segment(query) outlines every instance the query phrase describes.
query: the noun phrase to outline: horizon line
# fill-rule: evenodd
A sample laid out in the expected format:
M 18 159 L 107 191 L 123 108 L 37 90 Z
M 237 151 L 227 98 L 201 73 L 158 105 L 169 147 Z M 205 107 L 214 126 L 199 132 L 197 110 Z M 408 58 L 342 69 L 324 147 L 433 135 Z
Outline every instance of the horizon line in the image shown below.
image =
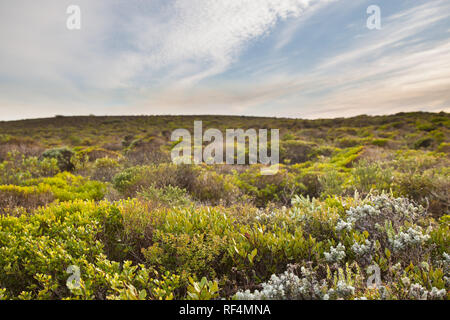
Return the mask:
M 364 116 L 369 117 L 374 117 L 393 116 L 403 114 L 415 114 L 419 113 L 438 114 L 443 113 L 448 114 L 449 112 L 444 109 L 440 111 L 403 111 L 392 113 L 370 114 L 364 113 L 351 116 L 334 117 L 314 118 L 302 118 L 283 116 L 268 116 L 246 115 L 237 115 L 215 114 L 154 114 L 114 115 L 83 114 L 77 115 L 69 115 L 55 114 L 54 116 L 50 117 L 25 118 L 8 120 L 0 120 L 0 123 L 39 120 L 44 120 L 60 118 L 77 118 L 100 117 L 124 117 L 122 118 L 131 117 L 230 117 L 252 118 L 271 119 L 277 119 L 284 120 L 282 119 L 297 120 L 318 121 L 322 120 L 343 119 L 350 119 Z

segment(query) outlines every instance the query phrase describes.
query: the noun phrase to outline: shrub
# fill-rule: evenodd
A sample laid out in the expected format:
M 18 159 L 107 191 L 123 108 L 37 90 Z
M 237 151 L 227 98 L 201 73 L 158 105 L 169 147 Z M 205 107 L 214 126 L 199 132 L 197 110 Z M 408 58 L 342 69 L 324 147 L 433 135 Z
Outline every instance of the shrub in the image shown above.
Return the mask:
M 27 217 L 23 216 L 16 218 L 0 217 L 0 241 L 1 245 L 0 256 L 0 266 L 3 271 L 0 275 L 0 281 L 7 289 L 9 294 L 17 296 L 24 291 L 32 298 L 56 298 L 56 292 L 61 296 L 71 297 L 71 293 L 64 284 L 68 276 L 65 272 L 68 266 L 74 264 L 83 268 L 90 263 L 95 263 L 96 258 L 101 255 L 101 243 L 95 241 L 95 231 L 98 227 L 93 217 L 97 209 L 93 203 L 84 204 L 79 203 L 69 204 L 59 207 L 53 207 L 46 209 L 42 209 L 34 215 Z M 52 290 L 45 291 L 49 284 Z M 41 236 L 43 232 L 48 232 L 47 236 Z M 84 281 L 89 283 L 84 274 Z M 93 288 L 85 288 L 89 290 Z
M 204 276 L 199 283 L 190 278 L 189 279 L 190 284 L 188 288 L 188 295 L 190 299 L 195 300 L 211 300 L 218 297 L 218 292 L 219 290 L 217 281 L 208 281 Z
M 193 197 L 199 200 L 213 205 L 222 204 L 233 204 L 240 196 L 240 190 L 235 184 L 235 180 L 232 176 L 219 174 L 213 171 L 206 170 L 202 170 L 194 181 L 190 187 Z
M 95 161 L 99 159 L 103 159 L 107 158 L 116 160 L 122 157 L 119 153 L 101 148 L 92 147 L 88 147 L 83 149 L 78 152 L 79 157 L 87 157 L 88 161 Z
M 128 168 L 116 175 L 113 179 L 113 184 L 115 188 L 125 196 L 130 197 L 134 196 L 139 191 L 144 188 L 147 188 L 151 186 L 160 187 L 169 186 L 167 185 L 177 186 L 178 184 L 177 166 L 170 164 L 160 164 L 162 165 L 139 166 Z
M 166 141 L 158 137 L 152 137 L 144 141 L 141 139 L 134 140 L 128 147 L 128 149 L 125 154 L 128 162 L 133 166 L 138 165 L 143 165 L 165 163 L 169 162 L 170 158 L 168 152 L 164 151 L 162 147 Z
M 50 187 L 44 184 L 39 184 L 41 185 L 30 187 L 25 187 L 10 185 L 4 185 L 0 186 L 0 212 L 7 213 L 13 211 L 11 210 L 18 207 L 22 207 L 29 211 L 33 210 L 41 206 L 43 206 L 53 201 L 54 197 Z
M 332 155 L 332 158 L 330 159 L 330 163 L 340 168 L 347 168 L 351 167 L 354 162 L 360 157 L 364 150 L 364 147 L 358 146 L 360 147 L 354 147 L 336 151 L 336 153 Z
M 388 168 L 384 169 L 378 164 L 374 162 L 370 162 L 366 160 L 360 160 L 357 165 L 352 171 L 351 184 L 354 189 L 364 194 L 368 193 L 373 189 L 381 191 L 389 191 L 392 185 L 393 181 L 393 176 L 392 172 Z
M 389 139 L 379 138 L 377 139 L 373 139 L 371 143 L 376 146 L 383 147 L 387 146 L 387 144 L 388 144 L 390 140 Z
M 285 273 L 279 276 L 273 274 L 268 282 L 262 284 L 262 291 L 256 290 L 252 293 L 248 290 L 244 292 L 236 292 L 236 300 L 302 300 L 323 299 L 324 296 L 327 289 L 324 285 L 319 283 L 314 277 L 304 278 L 300 278 L 291 271 L 286 271 Z
M 106 157 L 107 158 L 100 158 L 96 160 L 93 167 L 93 171 L 91 175 L 92 179 L 101 181 L 106 182 L 111 182 L 114 176 L 120 172 L 122 166 L 117 160 Z
M 67 171 L 69 172 L 74 170 L 75 168 L 74 164 L 72 162 L 72 158 L 75 154 L 71 149 L 65 148 L 58 148 L 54 149 L 47 150 L 41 155 L 41 159 L 56 159 L 58 163 L 58 166 L 61 171 Z
M 185 189 L 181 189 L 177 187 L 169 186 L 171 185 L 161 188 L 157 188 L 153 185 L 149 187 L 141 190 L 138 194 L 138 198 L 145 200 L 168 207 L 186 206 L 191 205 L 192 201 L 189 195 Z
M 439 146 L 437 150 L 440 152 L 442 152 L 448 154 L 450 153 L 450 143 L 446 142 L 442 142 Z
M 59 298 L 80 299 L 208 299 L 236 297 L 246 299 L 415 299 L 419 298 L 436 299 L 448 298 L 445 276 L 448 272 L 448 220 L 444 217 L 437 223 L 426 219 L 423 209 L 406 200 L 383 195 L 362 200 L 358 198 L 332 199 L 321 200 L 295 197 L 292 208 L 241 211 L 237 208 L 213 207 L 199 207 L 155 208 L 147 202 L 134 199 L 113 203 L 75 200 L 36 209 L 32 215 L 12 216 L 0 216 L 0 280 L 2 297 L 25 299 L 54 299 Z M 66 272 L 69 265 L 77 266 L 81 271 L 80 287 L 65 284 L 69 276 Z M 371 272 L 364 267 L 376 264 L 380 268 L 382 284 L 376 288 L 369 288 Z
M 188 274 L 214 278 L 219 274 L 226 274 L 232 267 L 230 258 L 226 254 L 229 241 L 227 235 L 234 229 L 229 218 L 217 209 L 197 208 L 180 208 L 154 212 L 153 237 L 152 235 L 153 244 L 142 251 L 148 264 L 161 270 L 167 270 L 181 275 L 187 279 Z
M 346 221 L 342 220 L 338 223 L 337 228 L 338 231 L 355 229 L 361 232 L 368 232 L 368 239 L 380 243 L 382 247 L 396 254 L 398 259 L 416 262 L 421 261 L 421 259 L 426 252 L 424 244 L 429 240 L 430 236 L 424 232 L 418 223 L 427 213 L 423 207 L 417 206 L 405 199 L 399 198 L 395 199 L 385 195 L 380 196 L 374 196 L 369 198 L 369 203 L 348 210 Z
M 38 143 L 31 138 L 27 136 L 28 137 L 20 137 L 8 135 L 3 135 L 0 139 L 0 161 L 5 161 L 9 153 L 18 153 L 23 155 L 26 157 L 33 157 L 38 156 L 42 152 L 42 148 L 39 143 Z
M 313 144 L 307 142 L 301 141 L 289 140 L 291 141 L 286 141 L 282 142 L 280 150 L 280 161 L 283 163 L 288 163 L 292 164 L 301 163 L 310 160 L 310 154 L 313 149 Z
M 434 143 L 434 139 L 430 137 L 423 137 L 419 139 L 414 143 L 414 149 L 427 148 L 433 145 Z
M 348 137 L 344 137 L 337 140 L 337 146 L 341 148 L 349 148 L 361 145 L 363 139 L 359 138 Z
M 340 195 L 344 193 L 345 175 L 337 170 L 329 170 L 318 178 L 320 183 L 321 189 L 321 193 L 323 196 Z
M 103 229 L 103 223 L 107 221 L 108 213 L 113 207 L 105 202 L 96 205 L 92 202 L 75 201 L 38 210 L 33 216 L 9 217 L 0 217 L 0 270 L 0 283 L 5 286 L 4 295 L 21 299 L 152 299 L 170 299 L 176 297 L 180 278 L 171 274 L 159 274 L 142 266 L 134 266 L 128 261 L 122 263 L 109 261 L 103 253 L 103 244 L 96 238 Z M 76 265 L 80 271 L 80 287 L 66 285 L 69 275 L 65 272 L 70 265 Z M 47 236 L 41 236 L 44 231 Z
M 29 186 L 34 186 L 42 184 L 49 186 L 55 198 L 61 201 L 66 201 L 79 199 L 84 200 L 100 200 L 104 198 L 106 191 L 105 185 L 103 183 L 96 181 L 91 181 L 86 178 L 80 176 L 76 176 L 67 172 L 60 173 L 53 177 L 33 179 L 27 181 L 23 184 Z
M 47 159 L 39 160 L 35 157 L 26 157 L 22 154 L 15 152 L 8 154 L 6 160 L 0 163 L 0 184 L 13 184 L 18 185 L 31 178 L 45 177 L 52 176 L 59 172 L 56 159 Z
M 252 166 L 238 176 L 238 180 L 237 184 L 242 191 L 254 199 L 256 206 L 264 206 L 270 202 L 277 202 L 285 205 L 289 204 L 292 197 L 305 187 L 300 183 L 300 177 L 296 176 L 288 171 L 285 167 L 281 166 L 278 172 L 273 175 L 262 175 L 259 166 Z
M 410 173 L 398 174 L 396 178 L 396 183 L 393 189 L 400 195 L 407 196 L 421 204 L 429 207 L 430 212 L 439 217 L 448 212 L 450 206 L 449 193 L 450 183 L 448 179 L 448 174 L 444 173 L 440 173 L 434 170 L 429 170 L 422 173 Z

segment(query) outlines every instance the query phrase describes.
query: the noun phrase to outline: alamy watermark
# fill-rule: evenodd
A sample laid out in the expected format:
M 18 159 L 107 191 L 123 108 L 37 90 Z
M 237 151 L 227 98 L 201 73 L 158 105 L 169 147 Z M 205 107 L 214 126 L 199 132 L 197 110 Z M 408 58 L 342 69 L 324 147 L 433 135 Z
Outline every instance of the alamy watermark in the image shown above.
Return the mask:
M 369 288 L 376 289 L 380 289 L 382 286 L 381 275 L 381 271 L 379 266 L 375 264 L 374 265 L 370 265 L 368 268 L 367 273 L 372 275 L 367 279 L 367 287 Z
M 66 22 L 66 26 L 68 30 L 81 30 L 81 10 L 80 6 L 76 5 L 71 5 L 67 7 L 66 12 L 68 16 Z M 366 25 L 369 30 L 381 30 L 381 8 L 377 5 L 371 5 L 367 8 L 366 12 L 369 16 L 367 20 Z
M 203 163 L 210 164 L 227 164 L 231 165 L 236 164 L 242 165 L 247 164 L 255 164 L 259 163 L 265 165 L 261 170 L 261 175 L 273 175 L 277 173 L 279 169 L 279 129 L 270 129 L 270 155 L 268 154 L 269 144 L 269 131 L 266 129 L 254 130 L 256 129 L 249 129 L 245 131 L 242 129 L 226 129 L 225 140 L 221 130 L 210 128 L 203 133 L 203 125 L 202 121 L 194 121 L 194 130 L 193 145 L 191 132 L 186 129 L 177 129 L 172 132 L 171 141 L 178 143 L 173 148 L 171 154 L 172 162 L 178 164 L 199 164 Z M 203 144 L 204 142 L 210 142 L 204 148 Z
M 367 14 L 370 15 L 367 20 L 367 21 L 366 25 L 369 30 L 381 30 L 381 8 L 377 5 L 372 5 L 367 8 Z
M 69 15 L 66 22 L 66 26 L 68 30 L 80 30 L 81 28 L 81 8 L 77 5 L 71 5 L 67 8 L 66 13 Z
M 81 281 L 81 275 L 80 268 L 75 265 L 71 265 L 66 269 L 66 273 L 70 274 L 66 282 L 66 286 L 71 290 L 78 289 L 81 287 L 80 279 Z

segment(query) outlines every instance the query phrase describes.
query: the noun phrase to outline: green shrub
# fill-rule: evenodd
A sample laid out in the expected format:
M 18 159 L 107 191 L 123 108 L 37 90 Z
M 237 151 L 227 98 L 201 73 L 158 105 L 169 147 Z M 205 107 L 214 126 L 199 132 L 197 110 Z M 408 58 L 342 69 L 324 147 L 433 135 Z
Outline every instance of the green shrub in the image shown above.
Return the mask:
M 132 266 L 130 262 L 125 261 L 122 263 L 109 261 L 103 253 L 103 245 L 98 239 L 104 229 L 104 224 L 108 219 L 108 213 L 115 208 L 105 202 L 98 204 L 76 201 L 38 210 L 34 215 L 17 217 L 0 217 L 0 282 L 5 288 L 2 294 L 17 299 L 140 299 L 170 299 L 176 297 L 179 284 L 179 277 L 167 273 L 161 275 L 142 266 Z M 69 266 L 76 266 L 80 271 L 80 287 L 65 285 L 71 274 L 66 272 Z
M 188 288 L 188 295 L 190 299 L 195 300 L 211 300 L 218 297 L 218 292 L 219 290 L 217 281 L 208 281 L 204 276 L 199 283 L 195 281 L 194 282 L 193 278 L 189 278 L 190 284 Z
M 41 156 L 42 159 L 56 159 L 58 163 L 59 169 L 62 171 L 67 171 L 69 172 L 74 170 L 75 168 L 74 164 L 72 162 L 72 158 L 75 154 L 71 149 L 65 148 L 57 148 L 55 149 L 51 149 L 44 152 Z
M 382 168 L 379 164 L 365 160 L 360 160 L 357 165 L 352 171 L 352 175 L 350 185 L 356 190 L 362 193 L 367 194 L 373 189 L 381 191 L 389 191 L 392 185 L 393 179 L 393 175 L 390 169 L 386 168 Z
M 22 154 L 16 152 L 8 153 L 6 160 L 0 163 L 0 184 L 13 184 L 18 185 L 27 180 L 27 179 L 52 176 L 60 171 L 59 170 L 56 159 L 45 159 L 39 160 L 35 157 L 26 157 Z
M 427 148 L 433 145 L 434 143 L 434 139 L 426 136 L 421 138 L 414 143 L 414 149 Z
M 442 152 L 448 154 L 450 154 L 450 143 L 444 142 L 442 142 L 439 146 L 437 150 L 437 151 Z
M 345 187 L 346 178 L 345 174 L 341 173 L 337 170 L 329 170 L 319 177 L 319 180 L 321 188 L 321 194 L 324 196 L 340 195 L 344 193 Z
M 107 158 L 100 158 L 95 161 L 92 171 L 93 171 L 91 177 L 92 179 L 101 181 L 106 182 L 111 182 L 115 175 L 119 173 L 122 167 L 120 163 L 116 160 L 111 158 L 105 157 Z
M 10 213 L 14 209 L 18 207 L 22 207 L 27 210 L 30 211 L 39 207 L 39 206 L 43 206 L 53 201 L 54 197 L 50 187 L 44 184 L 39 184 L 39 185 L 30 187 L 26 187 L 10 185 L 0 185 L 0 213 L 3 211 L 4 214 Z
M 191 193 L 195 199 L 214 205 L 221 204 L 231 204 L 241 197 L 241 193 L 236 184 L 234 177 L 228 175 L 224 175 L 208 170 L 202 170 L 195 179 L 190 187 Z
M 87 157 L 88 161 L 95 161 L 99 159 L 103 159 L 108 158 L 117 160 L 118 159 L 122 157 L 119 153 L 101 148 L 93 147 L 87 147 L 89 148 L 84 148 L 78 152 L 78 155 L 82 157 Z
M 171 186 L 170 185 L 162 188 L 157 188 L 153 185 L 149 187 L 143 189 L 137 194 L 138 198 L 149 201 L 166 206 L 167 207 L 187 206 L 193 202 L 186 190 Z
M 262 175 L 260 166 L 252 166 L 238 176 L 237 184 L 241 190 L 252 198 L 257 206 L 264 206 L 270 202 L 275 202 L 283 204 L 288 204 L 293 195 L 304 189 L 304 185 L 300 182 L 300 178 L 294 174 L 289 172 L 286 168 L 280 165 L 279 171 L 273 175 Z
M 162 187 L 170 185 L 175 186 L 179 186 L 178 182 L 177 167 L 176 165 L 168 164 L 160 164 L 162 165 L 137 166 L 126 169 L 118 174 L 113 179 L 113 184 L 116 189 L 124 195 L 128 197 L 132 197 L 139 191 L 144 188 L 147 188 L 151 186 Z M 184 185 L 179 187 L 185 187 Z
M 62 172 L 53 177 L 33 179 L 27 181 L 23 184 L 29 186 L 34 186 L 42 184 L 49 186 L 55 198 L 61 201 L 66 201 L 79 199 L 84 200 L 100 200 L 104 198 L 106 191 L 105 185 L 103 183 L 96 181 L 91 181 L 86 178 L 80 176 L 76 176 L 67 172 Z
M 330 163 L 340 168 L 346 168 L 351 167 L 354 162 L 360 157 L 364 150 L 364 147 L 360 146 L 358 147 L 354 147 L 336 151 L 336 153 L 332 155 L 332 157 L 330 161 Z
M 383 147 L 387 146 L 387 144 L 391 141 L 388 139 L 379 138 L 377 139 L 373 139 L 371 143 L 376 146 Z
M 300 163 L 310 160 L 310 153 L 312 152 L 314 145 L 310 143 L 302 141 L 292 140 L 287 141 L 282 141 L 280 148 L 280 162 L 285 163 L 293 164 Z
M 415 299 L 420 285 L 420 296 L 429 299 L 448 298 L 445 279 L 448 239 L 448 220 L 444 216 L 437 224 L 425 216 L 424 210 L 405 199 L 397 199 L 387 195 L 363 199 L 353 198 L 320 200 L 301 197 L 295 197 L 290 208 L 241 212 L 226 207 L 201 207 L 155 208 L 135 199 L 115 203 L 86 201 L 65 202 L 38 209 L 31 215 L 13 216 L 0 216 L 0 293 L 4 298 L 33 299 L 187 299 L 209 299 L 233 297 L 237 291 L 253 290 L 261 285 L 266 298 L 273 296 L 266 282 L 283 281 L 284 277 L 274 277 L 288 269 L 303 280 L 292 282 L 291 298 L 337 299 L 341 298 L 396 299 Z M 371 273 L 366 271 L 366 266 L 379 265 L 384 288 L 371 289 L 366 286 Z M 65 284 L 70 275 L 66 271 L 69 266 L 77 266 L 80 271 L 80 287 Z M 310 296 L 311 291 L 301 291 L 300 286 L 326 284 L 320 295 Z M 275 295 L 280 299 L 288 298 L 286 292 Z M 295 273 L 295 268 L 300 268 L 302 273 Z
M 425 122 L 421 122 L 416 125 L 416 127 L 418 130 L 425 131 L 429 132 L 434 130 L 435 128 L 435 126 L 431 123 Z
M 344 138 L 339 138 L 336 143 L 337 146 L 341 148 L 348 148 L 355 147 L 361 145 L 363 140 L 360 138 L 346 137 L 342 137 Z

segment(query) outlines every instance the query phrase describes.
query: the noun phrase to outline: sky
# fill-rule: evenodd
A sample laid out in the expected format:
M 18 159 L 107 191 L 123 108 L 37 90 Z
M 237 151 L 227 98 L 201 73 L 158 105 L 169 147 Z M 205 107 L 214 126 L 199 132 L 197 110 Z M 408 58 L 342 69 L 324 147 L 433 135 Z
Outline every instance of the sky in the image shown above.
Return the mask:
M 0 0 L 0 120 L 51 117 L 57 115 L 181 115 L 204 114 L 291 117 L 312 119 L 356 116 L 362 114 L 374 115 L 413 111 L 450 111 L 450 0 L 140 0 Z M 81 11 L 81 30 L 67 29 L 67 7 L 77 4 Z M 367 29 L 367 7 L 377 4 L 381 11 L 381 29 Z

